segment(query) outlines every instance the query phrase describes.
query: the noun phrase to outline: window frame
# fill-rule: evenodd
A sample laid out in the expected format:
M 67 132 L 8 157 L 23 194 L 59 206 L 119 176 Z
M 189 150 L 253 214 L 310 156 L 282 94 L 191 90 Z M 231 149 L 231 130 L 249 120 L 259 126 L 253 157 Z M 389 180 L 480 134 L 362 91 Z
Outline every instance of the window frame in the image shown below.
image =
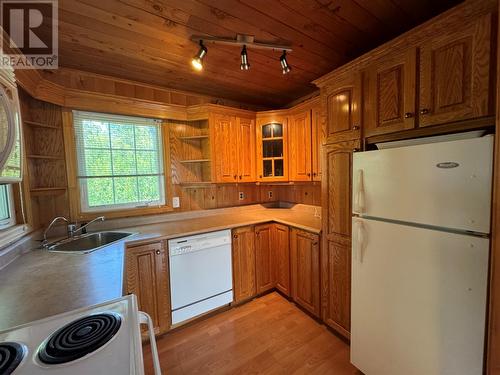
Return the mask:
M 7 200 L 9 215 L 10 215 L 8 219 L 0 220 L 0 231 L 3 230 L 10 228 L 16 225 L 17 221 L 16 220 L 15 205 L 14 198 L 14 194 L 12 186 L 12 184 L 5 184 L 7 191 Z
M 77 148 L 76 129 L 74 123 L 73 109 L 65 108 L 63 111 L 63 131 L 65 144 L 66 164 L 69 186 L 70 216 L 73 220 L 88 220 L 93 218 L 98 214 L 103 214 L 110 218 L 130 217 L 166 213 L 174 210 L 170 203 L 172 199 L 171 171 L 170 162 L 170 147 L 168 126 L 163 119 L 126 114 L 117 114 L 86 110 L 84 111 L 98 114 L 114 116 L 142 117 L 159 121 L 159 152 L 163 168 L 163 176 L 162 183 L 164 191 L 164 197 L 165 203 L 162 205 L 139 205 L 134 207 L 117 205 L 112 206 L 108 209 L 102 209 L 98 208 L 89 210 L 85 210 L 83 199 L 85 194 L 81 188 L 80 179 L 78 175 L 79 165 Z

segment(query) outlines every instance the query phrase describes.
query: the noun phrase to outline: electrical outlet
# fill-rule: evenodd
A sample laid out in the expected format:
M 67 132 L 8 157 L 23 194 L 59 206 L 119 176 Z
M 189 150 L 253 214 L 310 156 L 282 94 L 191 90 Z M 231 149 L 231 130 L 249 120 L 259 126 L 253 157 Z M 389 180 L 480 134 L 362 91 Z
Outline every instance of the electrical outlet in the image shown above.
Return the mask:
M 239 192 L 239 199 L 240 201 L 245 199 L 245 197 L 244 192 Z
M 180 198 L 178 197 L 173 197 L 172 200 L 172 204 L 173 208 L 179 208 L 180 206 Z
M 273 198 L 273 191 L 268 191 L 268 198 L 271 199 Z

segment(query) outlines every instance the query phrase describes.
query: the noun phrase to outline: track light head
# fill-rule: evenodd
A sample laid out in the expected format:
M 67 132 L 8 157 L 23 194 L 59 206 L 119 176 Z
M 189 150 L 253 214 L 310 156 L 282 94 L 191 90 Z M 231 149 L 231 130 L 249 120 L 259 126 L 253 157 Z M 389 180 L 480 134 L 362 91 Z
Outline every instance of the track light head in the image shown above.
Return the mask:
M 286 52 L 284 49 L 283 53 L 280 58 L 281 68 L 282 66 L 282 72 L 283 74 L 287 74 L 291 71 L 291 67 L 288 63 L 286 59 Z
M 240 69 L 243 70 L 248 70 L 250 69 L 250 65 L 248 61 L 248 57 L 247 52 L 246 45 L 244 45 L 241 52 L 241 62 Z
M 207 49 L 204 45 L 202 40 L 200 40 L 199 43 L 200 44 L 200 48 L 198 52 L 193 58 L 191 61 L 192 66 L 197 70 L 200 71 L 203 69 L 203 60 L 205 56 L 207 53 Z

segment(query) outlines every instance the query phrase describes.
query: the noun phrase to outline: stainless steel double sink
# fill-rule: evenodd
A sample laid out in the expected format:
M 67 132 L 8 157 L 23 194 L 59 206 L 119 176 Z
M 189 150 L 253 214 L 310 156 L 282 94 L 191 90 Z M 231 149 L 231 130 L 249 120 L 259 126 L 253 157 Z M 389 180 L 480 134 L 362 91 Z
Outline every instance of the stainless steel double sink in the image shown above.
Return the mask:
M 105 231 L 103 232 L 91 233 L 65 239 L 54 243 L 47 246 L 47 249 L 52 252 L 77 253 L 89 253 L 114 243 L 137 233 L 125 232 L 117 232 Z

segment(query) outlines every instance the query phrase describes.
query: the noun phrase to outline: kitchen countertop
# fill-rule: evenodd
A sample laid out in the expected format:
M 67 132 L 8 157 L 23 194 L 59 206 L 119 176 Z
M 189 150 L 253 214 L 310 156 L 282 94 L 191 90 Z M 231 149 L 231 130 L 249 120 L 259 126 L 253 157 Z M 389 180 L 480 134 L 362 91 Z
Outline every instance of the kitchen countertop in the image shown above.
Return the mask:
M 159 240 L 274 221 L 318 234 L 321 229 L 321 219 L 315 216 L 311 209 L 276 208 L 253 207 L 246 210 L 242 208 L 217 210 L 212 214 L 205 212 L 197 217 L 186 218 L 175 220 L 175 214 L 170 214 L 168 220 L 160 223 L 115 229 L 131 231 L 139 234 L 88 254 L 51 253 L 45 250 L 33 250 L 21 256 L 0 271 L 0 330 L 86 306 L 104 302 L 122 296 L 124 256 L 124 245 L 137 245 Z

